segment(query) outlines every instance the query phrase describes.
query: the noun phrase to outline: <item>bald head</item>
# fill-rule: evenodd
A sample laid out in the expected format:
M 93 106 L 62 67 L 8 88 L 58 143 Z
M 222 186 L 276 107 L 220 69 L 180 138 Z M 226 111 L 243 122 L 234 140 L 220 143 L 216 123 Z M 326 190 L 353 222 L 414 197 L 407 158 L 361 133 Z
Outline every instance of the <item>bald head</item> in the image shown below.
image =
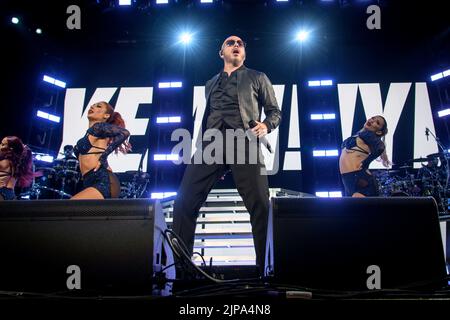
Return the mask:
M 224 60 L 224 65 L 231 65 L 235 67 L 238 67 L 242 65 L 246 58 L 245 45 L 244 41 L 238 36 L 233 35 L 226 38 L 222 44 L 221 49 L 219 53 L 220 57 Z

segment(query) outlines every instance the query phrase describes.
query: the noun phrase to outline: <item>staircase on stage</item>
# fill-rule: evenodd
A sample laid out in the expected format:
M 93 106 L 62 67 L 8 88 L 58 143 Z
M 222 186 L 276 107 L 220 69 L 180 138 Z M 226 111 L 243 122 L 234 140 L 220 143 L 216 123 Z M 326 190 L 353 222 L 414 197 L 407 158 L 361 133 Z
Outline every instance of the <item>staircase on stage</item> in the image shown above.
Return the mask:
M 197 251 L 203 255 L 208 266 L 212 257 L 212 265 L 220 266 L 233 265 L 255 265 L 255 254 L 249 214 L 237 189 L 212 189 L 206 201 L 200 210 L 197 224 L 194 247 L 194 251 Z M 269 188 L 270 197 L 281 196 L 303 197 L 312 195 L 304 193 L 277 188 Z M 167 225 L 171 227 L 173 220 L 173 205 L 174 201 L 172 197 L 170 200 L 161 201 Z M 201 264 L 202 260 L 198 255 L 194 255 L 193 258 L 197 264 Z

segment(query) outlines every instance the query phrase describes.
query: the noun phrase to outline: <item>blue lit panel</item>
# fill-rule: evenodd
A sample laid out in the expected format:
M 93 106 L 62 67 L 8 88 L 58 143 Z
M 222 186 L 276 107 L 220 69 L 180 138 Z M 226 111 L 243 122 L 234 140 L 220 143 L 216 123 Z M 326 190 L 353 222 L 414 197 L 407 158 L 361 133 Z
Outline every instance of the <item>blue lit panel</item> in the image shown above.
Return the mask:
M 342 192 L 340 191 L 318 191 L 314 194 L 318 197 L 331 198 L 335 198 L 342 197 Z
M 53 122 L 58 123 L 60 122 L 60 117 L 55 115 L 50 114 L 46 112 L 44 112 L 40 110 L 38 110 L 36 115 L 40 118 L 48 120 Z
M 152 192 L 151 195 L 151 199 L 162 199 L 170 197 L 178 195 L 177 194 L 177 192 Z
M 160 82 L 158 85 L 158 87 L 163 89 L 164 88 L 181 88 L 182 86 L 182 82 Z
M 154 161 L 178 161 L 179 159 L 179 155 L 177 154 L 154 154 Z
M 450 109 L 443 109 L 445 110 L 438 111 L 438 116 L 441 117 L 447 116 L 450 115 Z
M 331 149 L 329 150 L 313 150 L 313 157 L 335 157 L 339 155 L 339 151 L 336 149 Z
M 43 77 L 43 81 L 50 83 L 59 87 L 64 88 L 66 87 L 66 83 L 60 80 L 54 78 L 47 75 L 44 75 Z

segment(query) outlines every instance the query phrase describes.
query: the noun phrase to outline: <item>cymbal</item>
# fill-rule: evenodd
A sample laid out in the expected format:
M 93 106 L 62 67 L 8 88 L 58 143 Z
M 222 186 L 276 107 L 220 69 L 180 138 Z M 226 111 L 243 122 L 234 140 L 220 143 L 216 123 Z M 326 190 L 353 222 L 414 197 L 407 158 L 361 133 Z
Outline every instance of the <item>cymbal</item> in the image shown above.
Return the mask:
M 54 162 L 58 163 L 75 162 L 79 162 L 77 158 L 75 157 L 71 157 L 69 158 L 63 158 L 55 159 Z
M 125 171 L 126 174 L 135 175 L 133 174 L 138 174 L 139 171 L 133 170 L 128 170 L 130 171 Z
M 38 167 L 34 169 L 36 170 L 34 171 L 46 171 L 53 172 L 54 174 L 55 170 L 55 169 L 47 167 Z
M 430 160 L 426 158 L 417 158 L 415 159 L 411 159 L 406 162 L 427 162 Z
M 133 175 L 131 176 L 137 175 L 141 178 L 146 179 L 144 178 L 149 178 L 150 176 L 149 174 L 145 172 L 133 171 L 126 171 L 125 173 L 129 175 Z
M 399 169 L 411 169 L 414 167 L 407 165 L 399 167 Z
M 449 156 L 445 153 L 439 152 L 440 153 L 435 153 L 427 155 L 427 157 L 432 158 L 442 157 Z

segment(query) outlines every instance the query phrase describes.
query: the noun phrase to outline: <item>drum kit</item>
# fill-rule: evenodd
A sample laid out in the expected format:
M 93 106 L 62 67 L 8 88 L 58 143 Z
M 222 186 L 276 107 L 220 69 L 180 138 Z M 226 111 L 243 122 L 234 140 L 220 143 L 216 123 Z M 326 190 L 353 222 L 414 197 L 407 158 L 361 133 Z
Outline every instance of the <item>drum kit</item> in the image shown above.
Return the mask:
M 428 155 L 426 158 L 418 158 L 409 160 L 403 165 L 392 170 L 374 170 L 373 174 L 377 178 L 380 196 L 389 197 L 399 196 L 410 197 L 430 196 L 435 198 L 440 212 L 447 212 L 449 194 L 450 194 L 448 186 L 449 178 L 448 168 L 449 154 L 443 153 L 436 153 Z M 413 163 L 422 163 L 421 169 L 413 169 Z
M 124 175 L 121 176 L 121 190 L 119 198 L 141 198 L 149 196 L 146 192 L 148 188 L 150 180 L 150 175 L 147 173 L 137 170 L 139 171 L 126 171 Z
M 77 159 L 67 159 L 55 159 L 52 167 L 39 167 L 35 168 L 35 177 L 29 194 L 31 199 L 70 199 L 78 190 L 81 175 L 79 168 L 79 163 Z

